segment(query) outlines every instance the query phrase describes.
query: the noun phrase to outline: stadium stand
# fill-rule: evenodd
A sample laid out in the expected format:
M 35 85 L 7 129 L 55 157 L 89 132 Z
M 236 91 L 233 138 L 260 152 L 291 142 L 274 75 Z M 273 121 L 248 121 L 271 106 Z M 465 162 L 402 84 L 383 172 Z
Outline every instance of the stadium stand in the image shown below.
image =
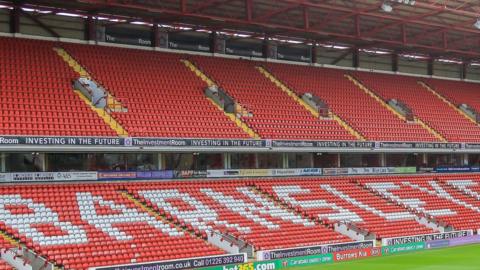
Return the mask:
M 82 184 L 40 184 L 0 186 L 0 232 L 12 237 L 56 265 L 70 269 L 85 269 L 95 266 L 177 259 L 182 258 L 224 254 L 225 252 L 207 242 L 208 234 L 215 231 L 224 236 L 233 237 L 260 250 L 321 244 L 351 242 L 350 238 L 334 230 L 335 223 L 353 225 L 348 228 L 380 238 L 435 232 L 432 225 L 455 229 L 477 229 L 480 220 L 478 194 L 480 190 L 480 174 L 470 175 L 405 176 L 371 176 L 269 179 L 229 180 L 162 181 Z M 419 223 L 422 218 L 429 222 L 424 225 Z
M 106 89 L 116 97 L 128 109 L 128 113 L 119 112 L 113 113 L 114 117 L 128 132 L 130 136 L 143 137 L 198 138 L 250 138 L 247 134 L 205 98 L 203 90 L 207 85 L 187 69 L 181 61 L 183 55 L 168 53 L 150 52 L 148 51 L 107 47 L 64 44 L 64 48 Z
M 357 228 L 366 235 L 373 235 L 378 239 L 388 237 L 393 237 L 412 234 L 423 234 L 432 233 L 433 230 L 415 221 L 415 215 L 408 212 L 404 208 L 378 197 L 344 178 L 330 178 L 329 181 L 311 181 L 310 179 L 280 180 L 268 180 L 256 182 L 257 187 L 272 196 L 283 201 L 291 207 L 307 212 L 312 218 L 318 217 L 326 223 L 331 223 L 342 222 Z
M 450 226 L 456 229 L 476 229 L 480 221 L 479 206 L 478 200 L 474 201 L 472 197 L 462 193 L 450 185 L 444 183 L 445 180 L 452 181 L 453 177 L 419 176 L 402 177 L 400 176 L 389 176 L 385 177 L 367 177 L 358 180 L 358 183 L 376 193 L 395 203 L 398 203 L 430 219 L 446 227 Z M 462 179 L 461 176 L 456 176 L 455 179 Z M 471 178 L 474 176 L 466 176 L 465 177 Z
M 320 244 L 324 244 L 351 241 L 349 238 L 303 217 L 295 213 L 290 209 L 286 209 L 260 194 L 252 187 L 241 181 L 208 181 L 206 182 L 192 182 L 187 186 L 175 182 L 169 183 L 137 184 L 130 186 L 129 190 L 145 203 L 154 208 L 165 213 L 197 230 L 203 231 L 213 229 L 245 241 L 260 250 Z
M 13 268 L 6 262 L 2 260 L 0 260 L 0 270 L 12 270 Z
M 253 113 L 253 117 L 247 117 L 243 120 L 251 126 L 262 138 L 299 140 L 303 139 L 316 140 L 356 140 L 356 138 L 334 120 L 324 120 L 313 117 L 307 110 L 282 91 L 255 69 L 255 62 L 244 60 L 227 59 L 208 57 L 195 56 L 190 58 L 211 78 L 231 95 L 238 102 L 249 109 Z
M 451 102 L 457 107 L 462 104 L 466 104 L 475 110 L 476 113 L 480 112 L 480 96 L 479 85 L 475 83 L 467 82 L 445 80 L 435 79 L 424 79 L 424 81 L 436 91 Z
M 9 242 L 1 235 L 0 234 L 0 270 L 12 270 L 13 268 L 5 261 L 1 259 L 2 256 L 1 255 L 8 249 L 12 248 L 14 246 Z
M 312 93 L 327 103 L 334 112 L 339 115 L 345 120 L 354 128 L 359 131 L 369 140 L 382 141 L 438 141 L 435 137 L 420 125 L 416 123 L 408 123 L 395 115 L 366 93 L 362 91 L 344 77 L 345 72 L 340 70 L 293 65 L 277 64 L 270 63 L 266 66 L 280 79 L 299 94 Z
M 19 240 L 29 248 L 53 262 L 68 269 L 86 269 L 93 266 L 175 259 L 189 257 L 223 254 L 222 250 L 210 245 L 201 239 L 179 230 L 170 224 L 141 210 L 131 201 L 119 194 L 119 185 L 107 184 L 84 184 L 70 185 L 59 185 L 0 186 L 0 229 Z
M 50 42 L 24 39 L 1 37 L 0 45 L 0 135 L 46 135 L 69 136 L 116 136 L 116 133 L 112 130 L 73 93 L 71 83 L 76 77 L 75 73 L 53 52 L 54 43 Z
M 432 128 L 443 135 L 448 142 L 477 142 L 480 135 L 480 128 L 453 109 L 440 99 L 435 96 L 418 84 L 419 79 L 414 77 L 362 72 L 355 72 L 354 75 L 356 77 L 371 90 L 382 97 L 384 100 L 397 99 L 407 104 L 412 110 L 414 114 L 425 122 Z

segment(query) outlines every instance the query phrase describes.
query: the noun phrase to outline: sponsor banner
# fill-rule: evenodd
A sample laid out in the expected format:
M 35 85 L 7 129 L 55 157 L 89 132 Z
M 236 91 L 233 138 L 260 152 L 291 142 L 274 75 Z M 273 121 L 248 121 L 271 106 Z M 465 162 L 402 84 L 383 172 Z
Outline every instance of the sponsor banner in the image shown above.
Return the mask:
M 434 241 L 429 241 L 425 243 L 426 250 L 427 249 L 431 249 L 447 247 L 449 246 L 450 242 L 449 240 L 432 240 Z
M 283 141 L 272 140 L 271 145 L 272 147 L 287 148 L 363 148 L 368 149 L 375 148 L 375 142 L 361 142 L 339 141 Z
M 117 171 L 119 172 L 98 172 L 98 179 L 101 180 L 119 180 L 132 179 L 136 179 L 137 175 L 137 173 L 135 172 Z
M 418 242 L 414 243 L 410 243 L 394 245 L 390 246 L 386 246 L 382 248 L 382 255 L 384 256 L 389 255 L 393 255 L 399 253 L 411 252 L 414 251 L 421 250 L 425 249 L 425 242 Z
M 261 140 L 233 140 L 211 139 L 177 139 L 143 138 L 129 138 L 130 145 L 126 146 L 156 147 L 239 147 L 262 148 L 266 146 L 265 141 Z
M 238 171 L 238 176 L 243 177 L 263 177 L 270 176 L 271 174 L 271 170 L 269 169 L 241 169 L 239 170 Z
M 480 167 L 437 167 L 436 169 L 435 167 L 435 172 L 442 173 L 449 173 L 468 172 L 480 172 Z
M 146 171 L 136 172 L 136 178 L 139 179 L 170 179 L 174 178 L 174 171 L 170 170 L 164 170 L 162 171 Z
M 476 243 L 480 243 L 480 235 L 476 234 L 478 235 L 472 235 L 464 237 L 455 238 L 449 239 L 449 246 L 456 246 L 472 244 Z
M 400 174 L 415 173 L 417 172 L 417 168 L 415 167 L 395 167 L 395 171 L 394 173 Z
M 263 251 L 258 251 L 256 255 L 258 261 L 262 261 L 278 259 L 283 259 L 302 256 L 306 256 L 324 254 L 357 249 L 374 248 L 374 241 L 362 241 L 360 242 L 355 242 L 336 244 L 328 245 L 324 245 L 304 247 L 286 249 L 282 249 Z
M 240 264 L 230 265 L 219 266 L 204 268 L 201 269 L 203 270 L 271 270 L 284 268 L 284 266 L 282 266 L 282 262 L 278 260 L 274 260 L 276 261 L 256 262 L 252 262 Z
M 440 143 L 410 142 L 379 142 L 376 144 L 376 148 L 397 149 L 399 148 L 408 149 L 459 149 L 463 148 L 461 143 Z
M 357 168 L 327 168 L 323 169 L 323 175 L 349 175 L 380 174 L 387 174 L 412 173 L 416 173 L 416 167 L 361 167 Z
M 435 168 L 431 167 L 422 167 L 420 168 L 419 168 L 418 172 L 424 173 L 428 173 L 436 171 L 435 170 Z
M 225 269 L 223 268 L 209 268 L 212 267 L 233 264 L 239 264 L 247 262 L 247 255 L 243 253 L 241 254 L 229 255 L 217 256 L 194 258 L 178 260 L 166 261 L 144 263 L 119 265 L 102 267 L 88 268 L 91 270 L 131 270 L 154 269 L 161 270 L 165 269 L 171 270 L 194 269 L 198 268 L 217 269 Z
M 328 254 L 321 254 L 317 255 L 305 256 L 290 258 L 281 260 L 282 269 L 283 268 L 287 268 L 292 267 L 303 266 L 321 264 L 330 263 L 334 262 L 333 256 L 334 255 L 330 253 Z
M 381 248 L 377 248 L 373 247 L 375 248 L 369 248 L 350 250 L 342 251 L 333 253 L 333 258 L 335 262 L 344 261 L 354 260 L 359 259 L 375 256 L 381 256 L 382 254 Z
M 173 177 L 176 178 L 182 179 L 183 178 L 207 178 L 207 171 L 205 170 L 182 170 L 180 171 L 174 171 Z
M 323 170 L 323 174 L 328 176 L 341 175 L 345 175 L 349 174 L 349 172 L 348 168 L 324 168 Z
M 206 176 L 209 178 L 229 178 L 242 177 L 263 177 L 286 176 L 317 176 L 322 175 L 322 168 L 303 168 L 301 169 L 241 169 L 219 170 L 208 170 Z
M 0 136 L 0 145 L 36 145 L 40 146 L 45 145 L 56 145 L 60 146 L 65 145 L 76 145 L 83 146 L 87 145 L 96 146 L 120 146 L 124 145 L 124 138 L 90 137 L 38 137 L 34 136 L 30 137 L 22 137 L 4 136 Z
M 130 137 L 126 138 L 110 137 L 69 137 L 39 136 L 0 136 L 0 145 L 9 146 L 23 145 L 50 146 L 100 146 L 153 147 L 189 147 L 230 148 L 234 147 L 255 148 L 316 148 L 321 149 L 330 148 L 344 149 L 348 148 L 363 149 L 442 149 L 446 150 L 463 149 L 480 149 L 480 144 L 441 143 L 407 142 L 369 142 L 335 141 L 300 141 L 278 140 L 263 140 L 219 139 L 187 139 L 165 138 L 142 138 Z
M 476 150 L 480 149 L 480 144 L 470 143 L 465 143 L 464 146 L 465 149 L 474 149 Z
M 431 234 L 420 235 L 400 237 L 392 238 L 388 238 L 382 239 L 382 245 L 388 246 L 411 243 L 422 242 L 437 240 L 441 240 L 462 237 L 469 236 L 474 233 L 470 230 L 464 230 L 462 231 L 456 231 L 443 233 Z
M 469 236 L 461 237 L 442 240 L 435 240 L 426 242 L 426 248 L 429 249 L 439 248 L 446 247 L 456 246 L 465 245 L 469 244 L 480 243 L 480 235 L 471 235 Z
M 98 175 L 97 172 L 88 171 L 84 172 L 37 172 L 15 173 L 4 173 L 0 174 L 0 182 L 30 182 L 53 181 L 93 181 L 98 179 Z

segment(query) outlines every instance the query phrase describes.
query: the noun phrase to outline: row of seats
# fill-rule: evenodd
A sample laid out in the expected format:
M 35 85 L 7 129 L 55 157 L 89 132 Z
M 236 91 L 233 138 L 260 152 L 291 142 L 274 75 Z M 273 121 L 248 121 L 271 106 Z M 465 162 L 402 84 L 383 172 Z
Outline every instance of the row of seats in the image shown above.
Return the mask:
M 0 253 L 4 253 L 5 252 L 9 249 L 14 248 L 14 245 L 8 241 L 4 237 L 0 235 Z M 0 256 L 0 266 L 0 270 L 13 270 L 14 268 L 5 261 L 1 259 L 2 256 Z
M 467 193 L 472 187 L 478 190 L 480 175 L 442 175 L 437 177 L 427 176 L 395 177 L 389 177 L 385 179 L 378 177 L 372 177 L 356 180 L 357 183 L 395 203 L 397 203 L 419 214 L 446 226 L 451 226 L 456 229 L 476 229 L 480 223 L 480 201 L 477 197 L 473 197 L 474 193 Z M 464 186 L 460 185 L 466 180 L 472 181 L 471 185 Z
M 0 135 L 37 135 L 116 136 L 115 132 L 73 92 L 71 82 L 79 76 L 56 53 L 52 48 L 62 46 L 103 86 L 121 102 L 128 112 L 114 113 L 114 118 L 133 136 L 139 137 L 248 138 L 250 136 L 213 105 L 203 94 L 206 84 L 182 63 L 181 59 L 188 58 L 253 114 L 242 118 L 255 132 L 265 139 L 312 140 L 355 140 L 354 136 L 334 120 L 317 119 L 258 71 L 255 66 L 263 65 L 299 95 L 310 92 L 326 102 L 333 111 L 368 140 L 377 141 L 439 141 L 420 124 L 404 122 L 347 79 L 344 71 L 304 66 L 255 62 L 243 60 L 196 56 L 89 45 L 55 43 L 53 42 L 1 37 L 0 42 L 0 116 L 5 116 L 0 123 Z M 386 101 L 397 99 L 407 104 L 415 115 L 452 142 L 478 142 L 480 128 L 418 84 L 418 78 L 373 73 L 353 72 L 354 76 Z M 466 103 L 478 111 L 480 107 L 478 84 L 434 79 L 423 80 L 456 105 Z M 47 126 L 57 123 L 66 124 L 60 128 Z M 23 123 L 37 123 L 39 127 L 28 127 Z
M 23 117 L 19 119 L 14 117 L 3 118 L 0 124 L 0 135 L 55 135 L 60 136 L 64 135 L 81 136 L 116 136 L 115 132 L 104 123 L 102 119 L 73 93 L 71 81 L 78 76 L 53 50 L 55 43 L 51 42 L 9 38 L 2 38 L 0 40 L 0 68 L 2 76 L 0 80 L 0 109 L 2 113 L 17 109 L 21 111 Z M 57 118 L 37 118 L 38 111 L 57 112 Z M 37 126 L 32 127 L 23 123 L 35 122 Z M 69 125 L 56 126 L 59 122 L 65 122 Z M 77 120 L 81 118 L 89 120 L 81 122 Z
M 128 109 L 128 113 L 115 113 L 114 117 L 128 132 L 130 136 L 141 137 L 176 137 L 199 138 L 251 138 L 247 134 L 212 104 L 203 94 L 206 84 L 192 72 L 181 62 L 182 56 L 178 54 L 161 53 L 127 49 L 65 44 L 65 49 L 86 68 L 93 77 L 97 81 L 111 93 Z M 167 116 L 173 118 L 176 122 L 166 123 L 162 120 Z
M 260 250 L 348 242 L 353 240 L 332 229 L 336 223 L 342 223 L 352 228 L 357 228 L 360 233 L 380 239 L 387 237 L 433 233 L 437 231 L 418 222 L 419 217 L 456 229 L 478 229 L 480 225 L 480 174 L 459 174 L 439 175 L 433 176 L 362 176 L 348 177 L 260 179 L 240 180 L 154 181 L 127 183 L 8 185 L 0 186 L 0 230 L 17 239 L 24 245 L 58 265 L 70 269 L 85 269 L 96 266 L 177 259 L 181 258 L 225 254 L 222 250 L 204 240 L 214 231 L 233 237 Z M 157 215 L 147 212 L 138 202 L 152 209 Z
M 255 63 L 251 61 L 196 56 L 191 58 L 207 75 L 213 79 L 238 102 L 249 109 L 252 113 L 254 117 L 243 117 L 244 121 L 250 125 L 261 137 L 276 139 L 333 140 L 355 140 L 357 139 L 335 121 L 331 120 L 323 120 L 315 118 L 306 110 L 289 96 L 278 88 L 255 68 Z M 298 127 L 311 127 L 310 132 L 303 131 Z M 285 120 L 281 124 L 276 121 Z
M 417 78 L 405 76 L 362 72 L 355 72 L 354 76 L 386 101 L 396 99 L 406 104 L 412 111 L 414 115 L 418 117 L 442 135 L 448 142 L 477 142 L 480 135 L 480 127 L 473 123 L 457 112 L 447 104 L 426 89 L 418 83 L 419 79 Z M 448 83 L 442 80 L 441 84 Z M 457 91 L 451 88 L 451 92 Z
M 433 142 L 438 140 L 419 124 L 411 123 L 402 120 L 384 107 L 378 102 L 345 78 L 344 71 L 332 69 L 310 67 L 306 66 L 289 65 L 268 63 L 266 67 L 278 78 L 300 95 L 310 93 L 316 96 L 328 104 L 330 109 L 346 121 L 356 130 L 369 140 L 374 141 L 428 141 Z
M 373 194 L 364 189 L 352 184 L 349 180 L 340 178 L 338 179 L 331 179 L 326 183 L 315 181 L 306 180 L 302 181 L 265 181 L 257 182 L 257 186 L 264 191 L 287 204 L 292 208 L 296 208 L 307 213 L 310 217 L 321 219 L 328 223 L 335 223 L 340 221 L 355 225 L 355 226 L 368 234 L 372 234 L 378 239 L 413 234 L 425 234 L 432 233 L 433 230 L 415 221 L 415 216 L 407 211 L 402 207 L 396 205 L 385 199 L 377 197 Z
M 68 269 L 85 269 L 94 266 L 176 259 L 186 257 L 206 256 L 223 254 L 223 251 L 209 244 L 204 240 L 184 232 L 144 211 L 120 194 L 118 185 L 108 184 L 99 185 L 51 185 L 4 187 L 0 188 L 0 210 L 0 229 L 19 239 L 29 248 L 41 254 L 51 261 Z

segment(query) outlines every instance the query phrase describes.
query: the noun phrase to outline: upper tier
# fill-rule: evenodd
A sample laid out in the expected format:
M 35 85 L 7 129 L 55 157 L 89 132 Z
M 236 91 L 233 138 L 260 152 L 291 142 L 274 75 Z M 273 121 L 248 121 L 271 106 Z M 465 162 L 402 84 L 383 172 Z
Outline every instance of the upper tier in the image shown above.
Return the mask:
M 263 139 L 352 141 L 362 138 L 368 141 L 423 141 L 438 142 L 440 137 L 449 142 L 480 142 L 480 128 L 448 104 L 466 103 L 478 111 L 480 106 L 475 99 L 480 88 L 479 84 L 373 73 L 355 72 L 351 74 L 371 92 L 362 89 L 346 77 L 347 71 L 286 64 L 276 64 L 215 57 L 199 56 L 102 46 L 74 44 L 12 38 L 0 38 L 0 135 L 89 136 L 118 136 L 114 128 L 117 123 L 132 137 L 250 139 L 256 134 Z M 73 91 L 72 82 L 80 76 L 54 49 L 63 48 L 68 55 L 128 111 L 120 112 L 109 112 L 110 121 L 95 110 Z M 241 107 L 249 111 L 249 115 L 227 114 L 203 93 L 208 84 L 199 75 L 199 71 L 220 86 Z M 319 119 L 299 100 L 304 93 L 312 93 L 328 105 L 332 119 Z M 408 123 L 385 105 L 391 99 L 397 99 L 409 106 L 418 121 Z M 194 73 L 182 60 L 189 60 L 198 70 Z M 425 81 L 439 96 L 420 85 L 419 81 Z M 260 72 L 260 67 L 266 68 L 271 78 Z M 447 101 L 441 99 L 439 95 L 445 97 Z

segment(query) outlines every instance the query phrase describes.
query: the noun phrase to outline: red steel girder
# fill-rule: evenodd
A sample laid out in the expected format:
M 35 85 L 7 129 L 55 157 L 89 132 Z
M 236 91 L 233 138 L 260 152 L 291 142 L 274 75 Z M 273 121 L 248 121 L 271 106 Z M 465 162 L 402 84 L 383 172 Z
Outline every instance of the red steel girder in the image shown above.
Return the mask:
M 374 36 L 370 37 L 357 32 L 356 34 L 345 34 L 338 31 L 324 31 L 316 29 L 286 25 L 282 22 L 278 23 L 266 22 L 257 22 L 252 18 L 251 22 L 248 19 L 248 11 L 252 15 L 252 10 L 246 9 L 247 14 L 246 18 L 235 18 L 224 15 L 213 15 L 200 12 L 202 10 L 206 9 L 206 3 L 210 3 L 209 8 L 216 6 L 212 1 L 204 2 L 201 8 L 199 7 L 183 12 L 177 8 L 165 8 L 138 4 L 133 2 L 129 4 L 122 1 L 110 0 L 81 0 L 82 3 L 100 4 L 116 8 L 119 10 L 125 9 L 130 11 L 135 10 L 141 12 L 145 12 L 150 18 L 156 16 L 165 15 L 204 20 L 207 27 L 210 20 L 214 20 L 217 26 L 220 20 L 227 27 L 232 27 L 238 30 L 249 30 L 252 26 L 267 29 L 274 29 L 292 33 L 299 38 L 308 34 L 323 37 L 327 37 L 332 40 L 346 41 L 355 43 L 360 42 L 365 42 L 381 44 L 393 47 L 413 47 L 423 49 L 443 52 L 447 51 L 459 54 L 479 57 L 480 52 L 463 51 L 452 49 L 445 50 L 444 46 L 431 45 L 425 45 L 403 39 L 401 40 L 388 40 Z M 300 4 L 311 12 L 318 10 L 324 13 L 329 12 L 343 13 L 350 16 L 367 17 L 380 20 L 383 19 L 402 22 L 401 26 L 409 22 L 407 17 L 399 16 L 359 9 L 353 9 L 350 7 L 341 6 L 333 3 L 325 4 L 307 1 L 283 0 L 277 0 L 290 4 Z M 440 28 L 446 28 L 457 31 L 461 33 L 476 34 L 480 34 L 480 31 L 475 29 L 470 25 L 465 27 L 459 26 L 451 26 L 429 21 L 419 20 L 414 22 L 416 25 Z M 433 10 L 457 14 L 468 14 L 468 17 L 474 18 L 473 13 L 461 10 L 453 10 L 449 8 L 428 4 L 429 8 Z M 245 0 L 247 5 L 251 1 L 249 6 L 253 6 L 254 1 L 249 0 Z M 220 2 L 237 1 L 239 0 L 225 0 Z M 417 1 L 417 5 L 421 2 Z

